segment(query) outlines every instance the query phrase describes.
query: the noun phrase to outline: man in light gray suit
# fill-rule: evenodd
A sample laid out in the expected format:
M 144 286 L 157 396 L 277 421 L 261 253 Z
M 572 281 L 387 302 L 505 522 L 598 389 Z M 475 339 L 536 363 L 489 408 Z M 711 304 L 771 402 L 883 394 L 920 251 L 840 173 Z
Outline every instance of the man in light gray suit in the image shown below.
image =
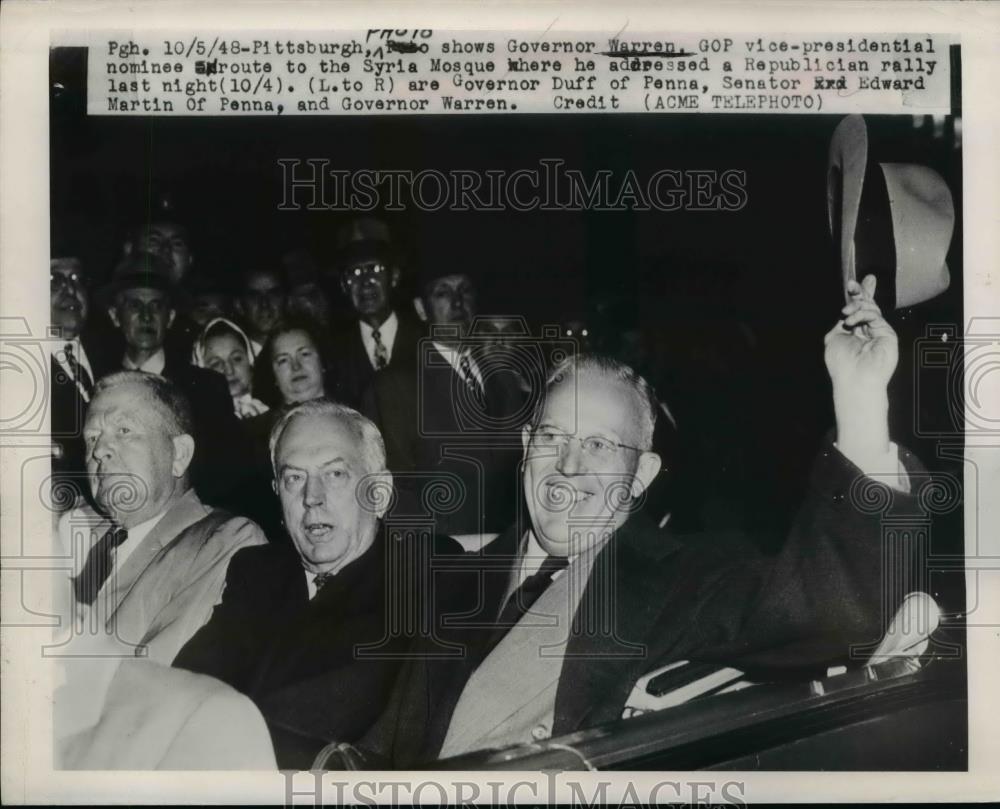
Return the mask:
M 133 370 L 108 375 L 97 384 L 86 415 L 84 434 L 88 479 L 101 515 L 83 504 L 62 517 L 58 535 L 68 556 L 74 556 L 71 586 L 77 608 L 92 627 L 103 625 L 122 645 L 123 650 L 138 647 L 136 654 L 169 664 L 182 645 L 206 622 L 221 594 L 229 559 L 239 549 L 267 541 L 257 524 L 204 506 L 191 487 L 188 472 L 195 448 L 189 402 L 170 381 L 158 376 Z

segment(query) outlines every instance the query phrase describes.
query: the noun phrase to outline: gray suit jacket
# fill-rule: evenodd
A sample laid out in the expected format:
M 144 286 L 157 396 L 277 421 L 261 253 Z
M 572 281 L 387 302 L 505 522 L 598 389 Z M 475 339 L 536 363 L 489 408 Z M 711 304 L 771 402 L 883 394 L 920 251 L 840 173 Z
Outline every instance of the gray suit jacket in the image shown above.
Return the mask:
M 235 517 L 203 505 L 192 489 L 175 501 L 154 528 L 129 555 L 119 570 L 107 579 L 92 606 L 77 604 L 94 621 L 103 621 L 107 630 L 119 641 L 123 651 L 132 648 L 135 654 L 169 665 L 181 647 L 208 619 L 221 594 L 230 557 L 241 548 L 265 543 L 266 539 L 258 526 L 246 518 Z M 75 573 L 83 565 L 90 549 L 110 527 L 110 522 L 85 505 L 65 514 L 59 524 L 60 540 L 68 553 L 82 545 L 73 566 Z M 145 646 L 145 654 L 133 647 Z

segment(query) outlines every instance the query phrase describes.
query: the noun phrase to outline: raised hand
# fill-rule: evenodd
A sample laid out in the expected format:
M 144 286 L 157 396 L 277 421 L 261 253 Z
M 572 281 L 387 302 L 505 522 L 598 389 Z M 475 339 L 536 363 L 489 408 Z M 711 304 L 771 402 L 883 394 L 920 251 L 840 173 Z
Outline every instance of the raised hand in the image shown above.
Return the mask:
M 842 308 L 843 317 L 825 337 L 825 362 L 832 381 L 839 447 L 855 463 L 877 457 L 887 452 L 889 446 L 887 385 L 898 363 L 898 341 L 895 332 L 884 318 L 874 300 L 876 278 L 869 274 L 860 285 L 855 281 L 849 282 L 848 291 L 851 300 Z

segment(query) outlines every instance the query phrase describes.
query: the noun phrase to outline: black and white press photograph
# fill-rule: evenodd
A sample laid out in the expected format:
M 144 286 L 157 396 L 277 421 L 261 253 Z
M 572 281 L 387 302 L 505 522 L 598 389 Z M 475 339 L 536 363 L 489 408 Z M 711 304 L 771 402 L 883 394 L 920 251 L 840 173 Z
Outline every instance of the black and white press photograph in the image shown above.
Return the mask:
M 629 771 L 660 790 L 642 802 L 705 800 L 658 775 L 710 770 L 716 803 L 748 801 L 742 773 L 967 773 L 970 769 L 969 633 L 987 624 L 989 554 L 967 561 L 986 524 L 966 503 L 989 500 L 966 453 L 969 412 L 987 412 L 986 353 L 993 337 L 968 310 L 970 263 L 965 226 L 970 128 L 964 114 L 961 37 L 879 33 L 803 36 L 790 53 L 751 41 L 645 35 L 582 43 L 582 33 L 478 31 L 486 52 L 458 27 L 382 34 L 229 32 L 230 39 L 61 31 L 47 51 L 47 173 L 33 180 L 48 200 L 49 305 L 42 370 L 49 431 L 26 462 L 45 482 L 21 498 L 45 516 L 57 564 L 21 564 L 20 587 L 45 578 L 52 590 L 45 657 L 53 666 L 51 742 L 54 772 L 255 771 L 314 774 L 313 792 L 356 771 L 545 772 Z M 879 72 L 907 77 L 903 105 L 842 111 L 811 71 Z M 284 99 L 321 91 L 332 104 L 278 111 L 233 78 L 259 56 L 276 64 Z M 591 58 L 617 88 L 652 88 L 640 110 L 564 71 Z M 322 75 L 299 79 L 293 59 L 309 36 L 322 51 Z M 494 100 L 416 103 L 433 85 Z M 942 81 L 947 109 L 921 107 L 919 90 Z M 746 78 L 702 79 L 728 53 Z M 445 59 L 418 80 L 407 75 L 412 54 Z M 197 57 L 198 79 L 162 75 Z M 546 109 L 504 92 L 550 92 Z M 801 77 L 803 95 L 787 95 L 782 70 Z M 405 102 L 372 102 L 385 80 Z M 361 792 L 328 793 L 323 801 L 365 801 Z M 18 266 L 19 277 L 34 285 L 41 267 Z M 141 47 L 162 39 L 159 63 Z

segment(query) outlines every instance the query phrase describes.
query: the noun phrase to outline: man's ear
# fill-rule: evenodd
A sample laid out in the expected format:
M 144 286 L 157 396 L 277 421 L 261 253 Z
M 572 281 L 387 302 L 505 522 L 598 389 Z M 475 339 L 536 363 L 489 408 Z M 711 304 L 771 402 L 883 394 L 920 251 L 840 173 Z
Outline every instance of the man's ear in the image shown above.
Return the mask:
M 378 474 L 378 485 L 381 490 L 385 492 L 385 496 L 379 499 L 375 512 L 376 517 L 380 519 L 384 516 L 388 509 L 394 499 L 392 495 L 394 482 L 392 473 L 388 469 Z
M 117 308 L 114 306 L 109 306 L 107 310 L 108 315 L 113 324 L 117 328 L 122 328 L 118 317 Z
M 236 295 L 233 299 L 233 308 L 237 315 L 242 318 L 246 318 L 246 314 L 241 295 Z
M 649 451 L 644 451 L 640 456 L 638 464 L 631 486 L 631 490 L 633 498 L 637 498 L 647 489 L 661 469 L 662 459 L 657 453 Z
M 423 300 L 419 297 L 415 297 L 413 300 L 414 308 L 421 321 L 426 322 L 428 321 L 428 315 Z
M 277 495 L 279 494 L 278 489 L 278 483 L 276 479 L 272 478 L 271 483 L 271 487 L 273 492 Z
M 529 441 L 530 443 L 531 431 L 531 425 L 524 425 L 522 429 L 521 438 L 522 442 L 522 446 L 525 453 L 527 452 Z
M 176 316 L 176 310 L 172 308 L 169 311 L 167 323 L 168 330 L 172 325 Z
M 192 461 L 195 448 L 195 443 L 192 436 L 185 433 L 172 438 L 173 448 L 173 455 L 172 472 L 175 478 L 179 478 L 183 476 L 188 469 Z
M 398 285 L 401 276 L 401 272 L 399 267 L 394 266 L 391 270 L 390 275 L 390 289 L 394 289 Z

